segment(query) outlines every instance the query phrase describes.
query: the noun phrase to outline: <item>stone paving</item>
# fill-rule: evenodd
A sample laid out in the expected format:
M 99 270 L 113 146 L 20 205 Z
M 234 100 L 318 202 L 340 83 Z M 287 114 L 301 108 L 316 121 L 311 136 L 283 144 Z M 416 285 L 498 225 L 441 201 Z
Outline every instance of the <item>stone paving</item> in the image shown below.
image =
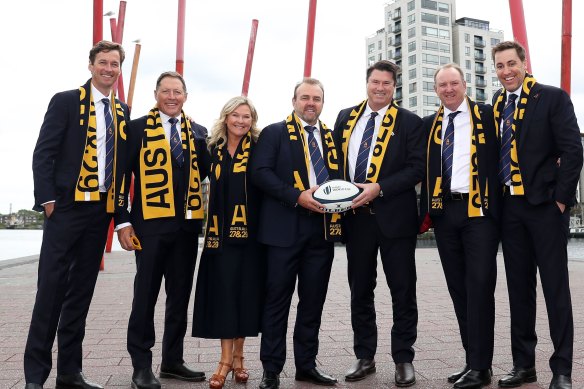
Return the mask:
M 83 370 L 88 378 L 109 388 L 129 388 L 132 371 L 131 361 L 126 350 L 126 331 L 132 298 L 132 286 L 135 269 L 133 253 L 114 252 L 105 255 L 105 270 L 100 274 L 88 318 L 84 348 Z M 377 357 L 377 373 L 360 382 L 348 383 L 344 381 L 344 374 L 354 361 L 349 306 L 349 290 L 346 279 L 346 258 L 343 246 L 337 246 L 320 335 L 320 350 L 317 363 L 326 372 L 338 378 L 337 388 L 393 388 L 394 367 L 390 355 L 391 301 L 380 265 L 376 295 L 377 322 L 379 329 L 379 343 Z M 445 377 L 465 365 L 455 317 L 436 249 L 420 247 L 417 251 L 419 322 L 415 361 L 417 382 L 413 388 L 434 389 L 451 388 Z M 37 260 L 29 257 L 21 260 L 0 263 L 0 388 L 24 388 L 23 352 L 36 290 Z M 499 270 L 496 294 L 496 307 L 495 354 L 493 364 L 493 384 L 487 388 L 497 388 L 496 381 L 511 368 L 508 298 L 502 257 L 498 255 Z M 575 341 L 573 378 L 574 388 L 584 389 L 584 261 L 570 261 L 570 268 L 575 327 Z M 525 389 L 548 388 L 551 375 L 547 360 L 552 352 L 544 300 L 538 289 L 538 313 L 537 326 L 539 338 L 537 349 L 537 367 L 539 382 L 521 387 Z M 207 372 L 207 378 L 213 373 L 220 354 L 219 341 L 187 337 L 185 341 L 185 358 L 188 365 Z M 259 356 L 259 337 L 246 342 L 245 361 L 251 376 L 247 385 L 237 384 L 229 377 L 224 388 L 257 388 L 262 372 Z M 292 354 L 292 334 L 288 333 L 288 358 L 281 376 L 281 388 L 302 389 L 315 386 L 294 381 L 294 366 Z M 160 360 L 160 343 L 164 313 L 164 289 L 162 289 L 156 313 L 157 342 L 154 350 L 154 370 L 158 372 Z M 191 383 L 162 379 L 162 388 L 208 388 L 208 382 Z M 56 370 L 54 366 L 45 387 L 54 389 Z M 293 328 L 297 300 L 293 299 L 289 328 Z

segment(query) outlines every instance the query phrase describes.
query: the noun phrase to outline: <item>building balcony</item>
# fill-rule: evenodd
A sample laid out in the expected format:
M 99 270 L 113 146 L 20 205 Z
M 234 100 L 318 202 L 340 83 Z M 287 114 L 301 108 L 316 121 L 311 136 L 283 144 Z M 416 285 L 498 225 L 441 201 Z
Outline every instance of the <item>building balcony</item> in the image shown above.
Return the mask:
M 476 53 L 474 54 L 474 58 L 477 62 L 478 61 L 484 62 L 486 59 L 486 55 L 483 53 Z
M 396 37 L 394 43 L 395 47 L 400 46 L 402 45 L 402 41 L 401 37 Z
M 482 66 L 475 66 L 475 73 L 480 74 L 486 74 L 486 68 Z
M 401 59 L 402 57 L 402 52 L 400 51 L 396 51 L 394 56 L 392 57 L 395 59 Z
M 486 93 L 483 91 L 477 90 L 476 93 L 476 100 L 482 102 L 487 101 L 488 97 L 487 93 Z
M 486 45 L 486 41 L 484 39 L 480 38 L 475 38 L 474 41 L 474 46 L 477 47 L 485 47 Z
M 401 25 L 395 25 L 392 32 L 396 34 L 401 32 L 402 30 Z
M 484 88 L 488 85 L 487 84 L 485 80 L 479 80 L 477 79 L 475 83 L 476 87 Z
M 401 10 L 395 10 L 397 11 L 393 13 L 392 18 L 393 20 L 397 20 L 401 19 Z

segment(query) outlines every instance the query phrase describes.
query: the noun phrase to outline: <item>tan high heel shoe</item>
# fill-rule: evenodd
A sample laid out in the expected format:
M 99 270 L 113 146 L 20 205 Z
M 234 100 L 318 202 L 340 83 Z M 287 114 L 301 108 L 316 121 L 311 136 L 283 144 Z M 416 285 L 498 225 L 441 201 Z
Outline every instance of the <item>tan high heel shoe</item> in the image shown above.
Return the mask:
M 232 364 L 225 363 L 220 361 L 218 365 L 226 367 L 229 369 L 224 373 L 226 374 L 221 374 L 223 368 L 220 368 L 219 373 L 220 374 L 213 374 L 211 378 L 209 380 L 209 385 L 210 389 L 222 389 L 225 383 L 225 380 L 230 371 L 232 371 Z
M 240 363 L 240 367 L 234 368 L 232 371 L 232 377 L 234 377 L 236 382 L 239 383 L 247 383 L 249 376 L 248 370 L 243 367 L 243 361 L 244 357 L 242 356 L 235 355 L 234 354 L 233 359 L 239 359 Z

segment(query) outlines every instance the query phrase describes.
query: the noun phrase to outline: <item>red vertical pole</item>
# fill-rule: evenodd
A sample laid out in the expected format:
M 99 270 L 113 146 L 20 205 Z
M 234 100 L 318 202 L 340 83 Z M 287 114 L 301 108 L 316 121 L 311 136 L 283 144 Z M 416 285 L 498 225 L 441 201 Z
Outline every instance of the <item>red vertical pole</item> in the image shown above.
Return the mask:
M 126 5 L 126 1 L 122 0 L 120 2 L 117 22 L 116 35 L 116 42 L 122 44 L 123 42 L 123 34 L 125 21 Z
M 93 44 L 95 44 L 103 39 L 103 0 L 94 0 L 93 5 Z
M 316 10 L 317 0 L 310 0 L 309 10 L 307 32 L 306 45 L 305 58 L 304 73 L 304 77 L 310 77 L 311 73 L 313 52 L 315 26 Z
M 249 42 L 247 57 L 243 83 L 242 90 L 242 96 L 248 96 L 250 78 L 253 60 L 256 39 L 258 26 L 258 22 L 257 18 L 252 20 L 252 25 Z
M 509 0 L 510 12 L 513 30 L 514 39 L 524 47 L 526 51 L 527 67 L 528 72 L 532 74 L 532 70 L 530 57 L 529 50 L 527 33 L 522 2 L 522 0 Z
M 571 62 L 572 40 L 572 0 L 563 0 L 562 21 L 562 47 L 561 54 L 562 58 L 561 63 L 561 86 L 569 95 L 571 92 Z
M 182 75 L 183 75 L 184 71 L 184 51 L 185 29 L 185 22 L 186 4 L 186 0 L 178 0 L 178 12 L 177 35 L 176 60 L 176 71 Z

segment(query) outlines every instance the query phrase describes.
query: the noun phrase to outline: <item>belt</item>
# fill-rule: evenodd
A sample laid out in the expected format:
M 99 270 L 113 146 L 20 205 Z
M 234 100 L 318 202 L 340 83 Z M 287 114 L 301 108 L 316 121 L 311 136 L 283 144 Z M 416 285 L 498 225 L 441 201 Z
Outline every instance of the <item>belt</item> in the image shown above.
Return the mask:
M 444 198 L 445 201 L 457 201 L 468 200 L 469 196 L 469 194 L 467 193 L 451 192 L 451 193 L 445 195 Z

